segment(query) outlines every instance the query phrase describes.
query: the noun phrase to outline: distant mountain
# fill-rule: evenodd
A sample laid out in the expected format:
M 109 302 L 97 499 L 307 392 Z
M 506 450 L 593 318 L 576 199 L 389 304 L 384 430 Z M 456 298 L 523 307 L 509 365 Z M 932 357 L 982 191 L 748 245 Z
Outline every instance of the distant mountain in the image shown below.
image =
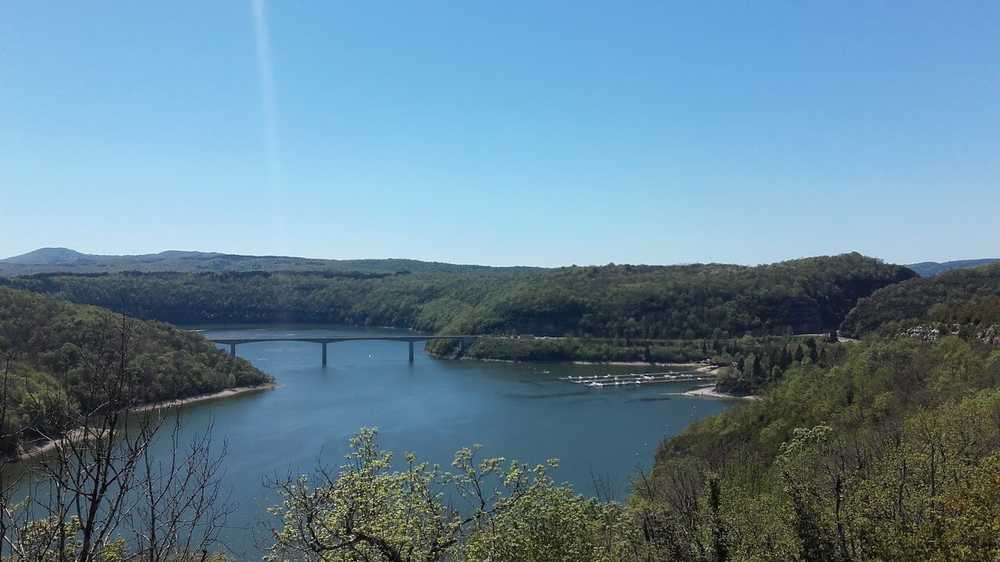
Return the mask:
M 66 248 L 42 248 L 17 256 L 1 260 L 0 262 L 7 263 L 27 265 L 54 265 L 77 264 L 88 261 L 88 255 Z
M 955 269 L 960 269 L 976 267 L 996 262 L 1000 262 L 1000 258 L 986 258 L 982 259 L 959 260 L 944 262 L 922 262 L 914 264 L 910 264 L 906 266 L 922 277 L 932 277 L 941 273 Z
M 104 255 L 84 254 L 68 248 L 42 248 L 25 254 L 0 260 L 0 276 L 16 276 L 43 273 L 110 273 L 126 271 L 159 272 L 209 272 L 284 271 L 307 272 L 317 271 L 386 274 L 408 271 L 413 273 L 528 270 L 537 269 L 527 267 L 499 268 L 477 265 L 465 265 L 402 259 L 332 260 L 282 256 L 254 256 L 206 252 L 169 250 L 155 254 L 133 255 Z

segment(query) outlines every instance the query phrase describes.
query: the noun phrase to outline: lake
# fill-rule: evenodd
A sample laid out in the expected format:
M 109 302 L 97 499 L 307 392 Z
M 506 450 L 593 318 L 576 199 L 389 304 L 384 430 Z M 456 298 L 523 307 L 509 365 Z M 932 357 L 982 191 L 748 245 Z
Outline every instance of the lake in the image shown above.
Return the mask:
M 241 559 L 260 558 L 249 529 L 256 527 L 256 538 L 265 542 L 266 507 L 277 502 L 275 494 L 263 484 L 268 476 L 312 471 L 320 462 L 336 468 L 347 451 L 347 440 L 363 426 L 377 427 L 383 447 L 398 454 L 412 450 L 422 460 L 448 468 L 456 449 L 481 443 L 483 456 L 505 456 L 534 464 L 557 457 L 562 464 L 553 474 L 557 481 L 571 482 L 580 493 L 594 494 L 594 477 L 609 481 L 617 499 L 627 496 L 629 478 L 637 469 L 650 467 L 657 446 L 665 436 L 675 435 L 691 422 L 724 410 L 730 403 L 711 399 L 670 395 L 693 387 L 691 383 L 594 389 L 564 381 L 559 377 L 667 371 L 665 367 L 481 362 L 432 359 L 417 343 L 414 363 L 409 363 L 407 343 L 387 341 L 358 341 L 330 344 L 328 367 L 321 367 L 321 346 L 311 343 L 277 342 L 241 344 L 236 353 L 278 379 L 279 389 L 188 405 L 181 410 L 186 432 L 202 431 L 213 422 L 215 437 L 228 442 L 225 472 L 239 508 L 230 518 L 222 541 Z M 249 337 L 374 335 L 413 335 L 399 330 L 270 325 L 201 327 L 207 337 Z

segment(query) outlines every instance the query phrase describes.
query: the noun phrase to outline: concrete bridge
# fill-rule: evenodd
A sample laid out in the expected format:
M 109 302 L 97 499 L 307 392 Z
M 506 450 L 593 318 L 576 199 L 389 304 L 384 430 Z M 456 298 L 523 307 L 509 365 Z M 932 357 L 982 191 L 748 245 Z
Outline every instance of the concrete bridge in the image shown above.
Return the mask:
M 263 342 L 304 342 L 322 344 L 322 365 L 327 366 L 327 344 L 354 341 L 392 341 L 407 342 L 409 346 L 409 361 L 414 362 L 414 342 L 445 339 L 457 339 L 463 349 L 468 345 L 470 341 L 483 336 L 473 335 L 438 335 L 416 336 L 390 336 L 348 336 L 326 337 L 299 337 L 295 336 L 250 338 L 246 337 L 230 338 L 208 338 L 215 343 L 229 346 L 231 355 L 236 356 L 236 345 Z

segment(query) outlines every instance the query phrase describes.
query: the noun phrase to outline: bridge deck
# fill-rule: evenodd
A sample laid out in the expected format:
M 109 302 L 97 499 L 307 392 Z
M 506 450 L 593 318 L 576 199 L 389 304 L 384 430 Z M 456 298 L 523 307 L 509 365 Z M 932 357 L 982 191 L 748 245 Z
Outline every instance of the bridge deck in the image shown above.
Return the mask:
M 254 338 L 241 337 L 237 338 L 207 338 L 212 342 L 220 344 L 240 344 L 262 342 L 301 342 L 325 344 L 352 341 L 390 341 L 413 342 L 443 339 L 474 339 L 480 337 L 476 335 L 423 335 L 421 336 L 348 336 L 314 337 L 281 336 Z
M 461 346 L 465 346 L 467 340 L 479 337 L 475 335 L 456 335 L 386 336 L 354 336 L 312 337 L 281 336 L 254 338 L 247 337 L 231 338 L 207 338 L 213 343 L 225 345 L 229 345 L 231 355 L 235 357 L 237 345 L 261 342 L 301 342 L 322 344 L 322 366 L 327 366 L 327 345 L 333 343 L 355 341 L 396 341 L 409 343 L 409 362 L 414 362 L 414 342 L 443 339 L 458 339 Z

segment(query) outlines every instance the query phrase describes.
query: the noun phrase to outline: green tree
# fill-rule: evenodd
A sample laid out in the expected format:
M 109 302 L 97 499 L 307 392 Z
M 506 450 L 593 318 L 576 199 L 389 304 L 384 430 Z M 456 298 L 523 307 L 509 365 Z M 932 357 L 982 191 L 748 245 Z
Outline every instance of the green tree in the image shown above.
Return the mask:
M 621 560 L 630 542 L 630 529 L 621 506 L 579 496 L 568 487 L 555 484 L 546 471 L 556 463 L 531 467 L 499 458 L 477 459 L 478 447 L 457 451 L 451 473 L 420 463 L 408 453 L 403 470 L 393 470 L 392 454 L 379 449 L 376 430 L 366 427 L 350 440 L 351 451 L 336 474 L 321 469 L 317 486 L 304 477 L 283 482 L 278 487 L 284 501 L 270 510 L 283 522 L 274 532 L 274 543 L 268 550 L 266 560 L 376 561 L 407 562 L 461 559 L 473 561 L 530 561 Z M 444 504 L 444 489 L 466 502 L 464 511 Z

